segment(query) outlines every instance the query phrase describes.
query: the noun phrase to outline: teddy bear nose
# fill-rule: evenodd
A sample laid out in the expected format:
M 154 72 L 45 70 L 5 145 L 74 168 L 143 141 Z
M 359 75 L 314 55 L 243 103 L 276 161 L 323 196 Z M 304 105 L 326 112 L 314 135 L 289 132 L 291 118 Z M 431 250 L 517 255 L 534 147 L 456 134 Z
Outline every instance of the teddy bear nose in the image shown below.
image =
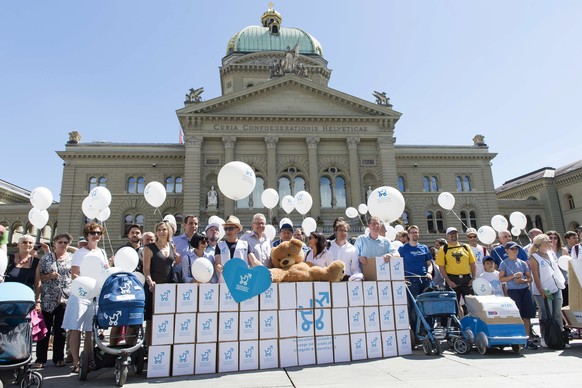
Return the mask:
M 283 266 L 288 265 L 289 261 L 290 260 L 283 260 L 282 263 Z

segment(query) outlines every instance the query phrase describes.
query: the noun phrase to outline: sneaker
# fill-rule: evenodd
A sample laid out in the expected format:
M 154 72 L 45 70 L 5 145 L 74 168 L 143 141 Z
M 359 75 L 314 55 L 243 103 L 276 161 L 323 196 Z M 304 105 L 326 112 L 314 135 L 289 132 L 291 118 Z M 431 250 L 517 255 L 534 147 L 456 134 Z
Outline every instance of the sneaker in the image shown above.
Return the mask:
M 540 347 L 533 342 L 532 341 L 528 341 L 526 347 L 528 348 L 526 349 L 532 350 L 536 350 Z
M 544 348 L 548 348 L 547 344 L 546 344 L 544 339 L 542 338 L 541 337 L 540 346 Z

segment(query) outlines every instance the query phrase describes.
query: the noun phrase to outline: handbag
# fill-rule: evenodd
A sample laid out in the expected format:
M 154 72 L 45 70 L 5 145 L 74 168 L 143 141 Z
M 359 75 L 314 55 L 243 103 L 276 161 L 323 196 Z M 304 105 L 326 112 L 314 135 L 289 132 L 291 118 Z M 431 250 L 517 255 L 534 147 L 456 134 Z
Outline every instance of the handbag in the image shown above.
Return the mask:
M 544 303 L 548 318 L 540 321 L 540 325 L 541 327 L 544 340 L 547 346 L 552 349 L 561 350 L 565 349 L 566 342 L 564 334 L 560 325 L 549 313 L 550 310 L 547 298 L 544 298 Z
M 46 336 L 48 331 L 46 327 L 42 313 L 40 313 L 36 310 L 32 310 L 30 314 L 31 323 L 32 327 L 32 335 L 33 341 L 37 342 L 41 340 Z

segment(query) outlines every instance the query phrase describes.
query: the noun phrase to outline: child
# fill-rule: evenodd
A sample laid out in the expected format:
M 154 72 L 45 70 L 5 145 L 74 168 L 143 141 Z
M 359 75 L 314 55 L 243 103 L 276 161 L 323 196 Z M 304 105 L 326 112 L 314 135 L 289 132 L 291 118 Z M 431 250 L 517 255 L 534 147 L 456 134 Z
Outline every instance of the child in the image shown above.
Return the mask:
M 495 262 L 492 256 L 485 256 L 483 260 L 484 272 L 479 277 L 486 279 L 491 285 L 494 295 L 503 297 L 507 295 L 506 283 L 501 283 L 499 279 L 499 271 L 495 270 Z

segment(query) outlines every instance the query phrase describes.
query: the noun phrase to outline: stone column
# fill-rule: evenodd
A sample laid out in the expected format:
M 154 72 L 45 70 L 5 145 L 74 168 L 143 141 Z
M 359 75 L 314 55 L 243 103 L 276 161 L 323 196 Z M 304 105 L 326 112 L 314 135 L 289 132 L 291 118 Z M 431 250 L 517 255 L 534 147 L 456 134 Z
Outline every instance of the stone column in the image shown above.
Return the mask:
M 227 136 L 222 138 L 224 146 L 224 151 L 225 157 L 224 164 L 228 163 L 234 160 L 234 149 L 236 141 L 236 137 L 232 136 Z M 230 215 L 234 214 L 234 207 L 235 203 L 234 200 L 224 197 L 224 214 L 225 218 Z
M 277 178 L 276 148 L 279 138 L 275 136 L 266 136 L 264 139 L 266 144 L 267 152 L 267 176 L 266 182 L 267 188 L 272 188 L 278 191 Z
M 201 196 L 200 183 L 202 179 L 201 175 L 202 155 L 201 149 L 203 141 L 203 136 L 188 136 L 185 141 L 185 147 L 184 180 L 183 203 L 183 215 L 189 214 L 200 215 L 200 200 Z
M 318 168 L 317 148 L 320 138 L 314 136 L 312 137 L 307 137 L 306 140 L 308 148 L 309 168 L 309 188 L 308 192 L 312 195 L 313 205 L 311 211 L 311 217 L 317 220 L 320 215 L 321 204 L 320 195 L 320 190 Z
M 346 139 L 348 149 L 349 159 L 349 169 L 350 177 L 349 181 L 351 201 L 347 203 L 347 206 L 352 206 L 356 207 L 362 202 L 361 193 L 361 180 L 359 171 L 358 154 L 358 145 L 360 141 L 360 137 L 354 137 Z

